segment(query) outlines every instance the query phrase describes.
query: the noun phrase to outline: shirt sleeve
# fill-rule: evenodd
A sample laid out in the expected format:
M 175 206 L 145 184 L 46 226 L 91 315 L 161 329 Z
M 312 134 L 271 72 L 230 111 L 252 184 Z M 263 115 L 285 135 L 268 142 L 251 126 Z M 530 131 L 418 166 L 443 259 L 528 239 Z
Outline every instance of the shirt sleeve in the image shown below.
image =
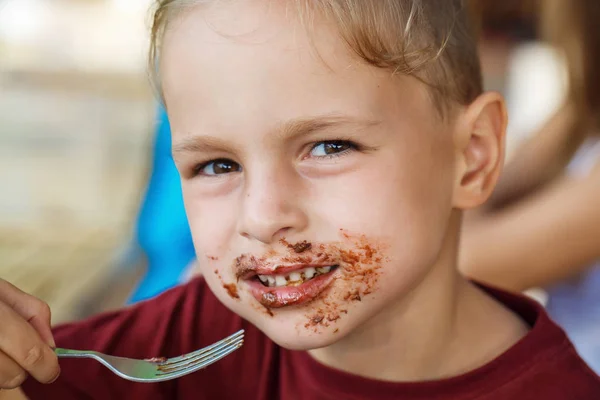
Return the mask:
M 170 357 L 182 354 L 185 346 L 192 346 L 196 343 L 182 343 L 182 334 L 186 329 L 186 324 L 191 322 L 184 315 L 193 315 L 201 305 L 201 293 L 188 293 L 194 289 L 183 286 L 171 290 L 155 298 L 117 312 L 108 313 L 85 321 L 59 326 L 54 329 L 54 336 L 58 347 L 82 350 L 93 350 L 112 355 L 143 359 L 154 357 Z M 175 380 L 159 383 L 135 383 L 119 378 L 98 362 L 88 359 L 60 359 L 61 375 L 57 381 L 48 385 L 43 385 L 30 378 L 21 387 L 30 400 L 43 399 L 79 400 L 84 399 L 123 399 L 142 398 L 146 400 L 172 399 L 177 390 Z M 203 291 L 204 286 L 194 282 L 197 290 L 200 285 Z

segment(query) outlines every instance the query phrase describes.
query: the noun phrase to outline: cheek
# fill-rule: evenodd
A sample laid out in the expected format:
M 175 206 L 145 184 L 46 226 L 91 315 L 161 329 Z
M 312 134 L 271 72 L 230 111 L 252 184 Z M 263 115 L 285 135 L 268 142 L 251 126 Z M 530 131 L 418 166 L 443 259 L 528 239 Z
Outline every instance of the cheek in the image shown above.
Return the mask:
M 314 214 L 321 220 L 332 222 L 350 230 L 376 236 L 385 227 L 391 234 L 422 229 L 429 230 L 444 221 L 441 217 L 450 211 L 452 188 L 452 177 L 425 162 L 420 166 L 418 162 L 400 163 L 396 159 L 358 170 L 344 176 L 317 183 L 313 186 L 314 194 L 311 199 L 310 205 Z
M 219 254 L 227 243 L 227 241 L 235 231 L 236 227 L 238 205 L 234 195 L 222 196 L 215 197 L 200 195 L 193 190 L 191 183 L 187 188 L 184 184 L 183 191 L 184 203 L 189 224 L 195 246 L 200 256 L 214 257 Z
M 399 151 L 394 154 L 382 155 L 376 168 L 364 168 L 335 181 L 320 190 L 321 195 L 313 202 L 314 212 L 321 220 L 339 227 L 374 237 L 384 237 L 393 242 L 393 258 L 403 269 L 428 263 L 439 250 L 446 232 L 448 218 L 451 212 L 452 181 L 451 168 L 443 166 L 441 155 L 435 163 L 430 160 L 410 159 L 410 155 L 402 155 Z

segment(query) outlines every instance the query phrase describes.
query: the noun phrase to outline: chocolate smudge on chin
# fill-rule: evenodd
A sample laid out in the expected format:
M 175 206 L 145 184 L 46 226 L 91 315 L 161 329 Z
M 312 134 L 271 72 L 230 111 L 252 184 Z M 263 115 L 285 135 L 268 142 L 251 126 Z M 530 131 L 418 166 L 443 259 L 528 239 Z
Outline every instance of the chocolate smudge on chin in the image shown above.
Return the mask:
M 259 302 L 258 303 L 252 302 L 250 304 L 252 307 L 253 308 L 259 312 L 263 313 L 263 312 L 270 317 L 274 317 L 274 313 L 272 311 L 269 307 L 264 305 Z
M 229 284 L 223 284 L 223 286 L 227 291 L 230 297 L 231 297 L 234 299 L 238 299 L 240 298 L 238 292 L 237 287 L 235 284 L 231 283 Z
M 353 292 L 349 292 L 344 296 L 344 300 L 361 301 L 361 296 L 359 291 L 355 291 Z
M 218 270 L 219 269 L 214 269 L 214 273 L 220 281 L 222 285 L 222 286 L 227 292 L 230 297 L 234 299 L 240 299 L 238 292 L 238 289 L 235 283 L 232 283 L 226 284 L 221 275 Z
M 272 311 L 269 307 L 265 306 L 263 307 L 265 308 L 267 315 L 270 315 L 268 316 L 273 317 L 274 315 Z

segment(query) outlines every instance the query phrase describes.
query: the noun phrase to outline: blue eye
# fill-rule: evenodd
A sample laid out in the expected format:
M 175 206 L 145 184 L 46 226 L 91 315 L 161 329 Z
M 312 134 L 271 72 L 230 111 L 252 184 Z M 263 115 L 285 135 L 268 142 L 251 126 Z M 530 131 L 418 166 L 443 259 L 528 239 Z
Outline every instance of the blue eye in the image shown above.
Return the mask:
M 237 163 L 230 160 L 224 159 L 220 159 L 205 163 L 201 165 L 196 168 L 198 174 L 202 175 L 211 176 L 224 174 L 241 171 L 241 166 Z
M 324 141 L 316 144 L 311 150 L 310 155 L 314 157 L 325 157 L 332 156 L 338 154 L 343 153 L 356 148 L 357 147 L 350 142 L 346 141 Z

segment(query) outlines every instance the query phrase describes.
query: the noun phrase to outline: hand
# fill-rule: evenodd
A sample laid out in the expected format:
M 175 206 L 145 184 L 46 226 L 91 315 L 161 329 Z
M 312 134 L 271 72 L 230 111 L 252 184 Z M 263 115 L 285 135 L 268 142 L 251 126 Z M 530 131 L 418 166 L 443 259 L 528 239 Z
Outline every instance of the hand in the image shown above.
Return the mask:
M 58 377 L 60 370 L 57 357 L 52 349 L 55 345 L 50 326 L 50 310 L 48 305 L 40 300 L 25 293 L 9 283 L 0 279 L 0 390 L 20 387 L 29 374 L 41 383 L 51 383 Z

